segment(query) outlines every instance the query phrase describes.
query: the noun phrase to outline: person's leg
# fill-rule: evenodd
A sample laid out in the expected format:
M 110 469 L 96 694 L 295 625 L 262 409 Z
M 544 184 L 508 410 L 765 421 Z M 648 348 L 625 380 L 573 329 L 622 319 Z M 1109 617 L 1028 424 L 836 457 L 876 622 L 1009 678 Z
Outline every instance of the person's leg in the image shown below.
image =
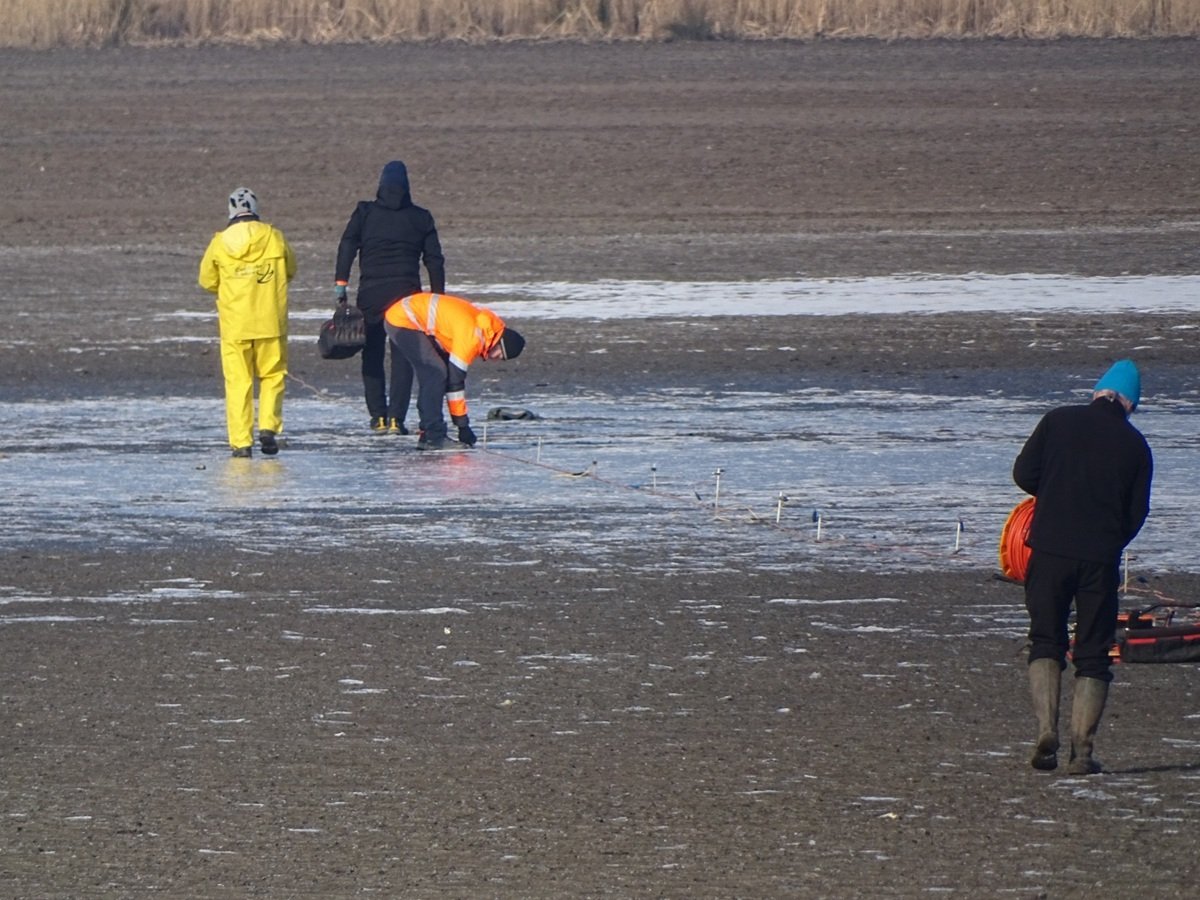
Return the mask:
M 1074 684 L 1071 724 L 1071 746 L 1068 773 L 1072 775 L 1087 775 L 1098 774 L 1103 771 L 1103 766 L 1094 756 L 1094 740 L 1106 703 L 1110 683 L 1094 678 L 1077 676 Z
M 417 403 L 419 418 L 419 426 L 427 442 L 446 438 L 447 430 L 443 409 L 447 374 L 445 362 L 437 352 L 432 339 L 420 332 L 410 329 L 388 326 L 388 333 L 393 345 L 412 366 L 418 385 Z
M 361 371 L 366 405 L 370 416 L 383 422 L 386 428 L 387 406 L 384 362 L 387 345 L 387 336 L 383 321 L 372 323 L 368 322 L 365 327 L 366 342 L 361 354 Z
M 1025 603 L 1030 622 L 1028 635 L 1030 644 L 1029 662 L 1044 658 L 1053 659 L 1064 666 L 1069 644 L 1067 625 L 1078 582 L 1077 564 L 1075 560 L 1033 550 L 1028 564 L 1025 582 Z
M 220 346 L 222 369 L 224 378 L 227 430 L 230 446 L 236 450 L 253 446 L 253 409 L 252 342 L 221 340 Z
M 1049 658 L 1039 658 L 1028 665 L 1030 692 L 1037 724 L 1037 737 L 1030 763 L 1033 768 L 1045 771 L 1052 771 L 1058 767 L 1057 754 L 1060 744 L 1058 730 L 1062 667 L 1057 661 Z
M 1033 768 L 1049 772 L 1057 768 L 1059 710 L 1061 693 L 1061 675 L 1068 646 L 1067 625 L 1076 578 L 1076 568 L 1074 561 L 1034 551 L 1031 555 L 1025 580 L 1026 606 L 1030 619 L 1030 652 L 1027 672 L 1033 709 L 1037 723 L 1037 733 L 1030 763 Z
M 271 455 L 279 451 L 275 438 L 283 429 L 283 404 L 287 371 L 287 337 L 267 339 L 254 341 L 255 365 L 259 381 L 259 402 L 258 419 L 260 440 L 264 454 Z
M 414 380 L 414 371 L 411 363 L 393 345 L 390 349 L 390 380 L 388 396 L 388 414 L 390 430 L 398 431 L 403 428 L 410 404 Z
M 1112 680 L 1110 652 L 1115 640 L 1119 604 L 1118 593 L 1120 575 L 1119 564 L 1082 563 L 1079 568 L 1081 573 L 1075 598 L 1076 625 L 1072 659 L 1078 677 L 1094 678 L 1107 683 Z
M 1119 566 L 1114 564 L 1085 564 L 1081 566 L 1080 586 L 1076 598 L 1076 620 L 1075 643 L 1072 656 L 1076 670 L 1071 721 L 1071 748 L 1068 772 L 1073 775 L 1087 775 L 1101 773 L 1102 765 L 1093 757 L 1095 736 L 1106 705 L 1109 684 L 1112 678 L 1110 650 L 1114 642 L 1119 604 L 1118 596 Z

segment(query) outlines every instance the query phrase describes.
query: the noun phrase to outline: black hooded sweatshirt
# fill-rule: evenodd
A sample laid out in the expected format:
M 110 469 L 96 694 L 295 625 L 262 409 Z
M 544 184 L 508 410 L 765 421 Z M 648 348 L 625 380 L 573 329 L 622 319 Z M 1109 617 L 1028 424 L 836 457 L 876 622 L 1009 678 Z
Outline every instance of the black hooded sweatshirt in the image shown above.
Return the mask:
M 335 281 L 348 282 L 352 265 L 357 255 L 360 269 L 356 304 L 364 313 L 368 322 L 374 324 L 380 321 L 385 310 L 397 299 L 422 290 L 420 265 L 423 261 L 430 280 L 429 290 L 435 293 L 443 293 L 445 289 L 444 259 L 433 216 L 429 211 L 412 203 L 406 168 L 402 162 L 390 162 L 381 174 L 376 201 L 359 201 L 347 224 L 338 247 Z
M 1138 534 L 1148 514 L 1153 466 L 1150 448 L 1141 433 L 1128 420 L 1120 403 L 1101 396 L 1087 405 L 1059 407 L 1044 415 L 1014 462 L 1013 475 L 1016 485 L 1037 499 L 1027 544 L 1034 549 L 1079 560 L 1107 564 L 1118 563 L 1122 549 Z

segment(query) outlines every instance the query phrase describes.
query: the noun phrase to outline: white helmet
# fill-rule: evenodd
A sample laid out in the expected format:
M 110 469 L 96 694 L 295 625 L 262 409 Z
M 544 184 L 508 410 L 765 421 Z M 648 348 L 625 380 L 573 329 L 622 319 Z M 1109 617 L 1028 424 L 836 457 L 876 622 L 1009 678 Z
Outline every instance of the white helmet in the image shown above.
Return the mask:
M 239 187 L 232 192 L 228 199 L 228 217 L 232 219 L 241 216 L 249 215 L 258 216 L 258 203 L 256 195 L 249 189 L 244 187 Z

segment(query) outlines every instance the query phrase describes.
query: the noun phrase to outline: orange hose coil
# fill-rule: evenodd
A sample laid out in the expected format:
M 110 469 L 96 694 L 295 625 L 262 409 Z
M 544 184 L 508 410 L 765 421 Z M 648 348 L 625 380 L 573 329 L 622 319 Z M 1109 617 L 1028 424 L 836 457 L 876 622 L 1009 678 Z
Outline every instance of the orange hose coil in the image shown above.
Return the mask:
M 1001 570 L 1005 576 L 1019 582 L 1024 581 L 1031 552 L 1025 542 L 1029 532 L 1035 507 L 1035 497 L 1028 497 L 1016 505 L 1009 515 L 1002 529 L 999 546 L 999 560 Z

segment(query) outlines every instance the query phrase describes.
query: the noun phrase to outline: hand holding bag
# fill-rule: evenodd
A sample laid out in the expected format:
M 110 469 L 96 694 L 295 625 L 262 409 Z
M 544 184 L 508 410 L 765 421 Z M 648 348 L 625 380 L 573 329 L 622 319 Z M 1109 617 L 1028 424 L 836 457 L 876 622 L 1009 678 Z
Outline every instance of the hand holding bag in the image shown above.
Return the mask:
M 366 342 L 364 317 L 362 311 L 343 300 L 338 305 L 332 317 L 321 326 L 318 342 L 318 347 L 321 357 L 325 359 L 344 359 L 352 357 L 362 350 Z

